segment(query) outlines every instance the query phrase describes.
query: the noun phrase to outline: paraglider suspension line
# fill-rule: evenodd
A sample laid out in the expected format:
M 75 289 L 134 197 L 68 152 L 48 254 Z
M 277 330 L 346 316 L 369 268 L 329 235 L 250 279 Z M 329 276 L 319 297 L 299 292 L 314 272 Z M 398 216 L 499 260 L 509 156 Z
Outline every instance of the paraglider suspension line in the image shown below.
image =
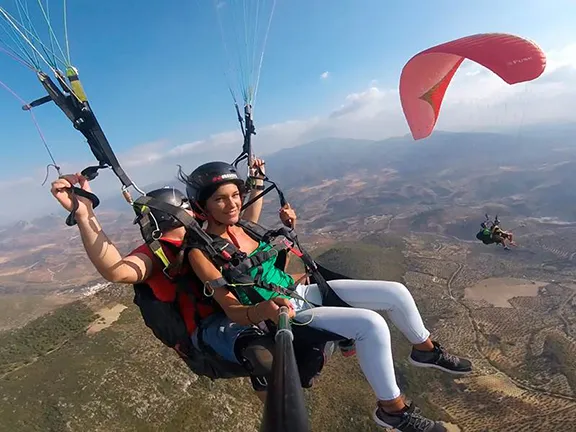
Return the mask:
M 49 163 L 51 164 L 47 164 L 46 169 L 46 175 L 41 185 L 44 186 L 48 179 L 49 175 L 49 171 L 50 167 L 54 168 L 57 172 L 59 177 L 62 177 L 61 170 L 59 166 L 54 163 Z

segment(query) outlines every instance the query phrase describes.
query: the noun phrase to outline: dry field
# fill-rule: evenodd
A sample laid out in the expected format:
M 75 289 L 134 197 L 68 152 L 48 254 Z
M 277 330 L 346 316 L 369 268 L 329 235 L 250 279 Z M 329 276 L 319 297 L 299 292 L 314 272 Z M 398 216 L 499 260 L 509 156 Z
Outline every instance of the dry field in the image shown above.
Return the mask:
M 465 289 L 465 299 L 476 301 L 484 301 L 496 307 L 505 308 L 513 308 L 509 301 L 513 298 L 518 297 L 533 297 L 537 296 L 540 287 L 547 285 L 547 283 L 543 282 L 529 281 L 521 279 L 507 278 L 490 278 L 482 281 L 471 287 Z
M 94 334 L 99 332 L 109 327 L 120 318 L 121 313 L 128 307 L 124 305 L 119 303 L 115 305 L 110 307 L 105 307 L 101 309 L 96 312 L 99 316 L 88 328 L 86 331 L 87 334 Z
M 497 255 L 498 251 L 482 249 L 478 252 L 473 245 L 460 245 L 460 253 L 455 253 L 449 240 L 444 246 L 440 237 L 433 242 L 412 235 L 408 253 L 410 268 L 405 277 L 406 283 L 413 293 L 421 310 L 428 318 L 427 325 L 432 328 L 433 336 L 449 347 L 456 347 L 457 353 L 471 359 L 475 365 L 474 374 L 454 380 L 455 389 L 450 391 L 438 384 L 438 391 L 426 397 L 430 402 L 448 414 L 452 421 L 464 432 L 505 432 L 570 431 L 571 421 L 576 419 L 576 340 L 572 334 L 576 320 L 575 287 L 567 277 L 557 274 L 552 279 L 550 273 L 527 264 L 511 255 Z

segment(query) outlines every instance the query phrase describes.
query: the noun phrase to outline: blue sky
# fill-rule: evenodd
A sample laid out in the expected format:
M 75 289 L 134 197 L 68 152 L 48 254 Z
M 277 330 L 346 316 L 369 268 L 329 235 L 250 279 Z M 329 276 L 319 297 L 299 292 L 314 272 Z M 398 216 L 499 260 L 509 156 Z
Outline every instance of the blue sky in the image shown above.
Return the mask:
M 495 31 L 514 33 L 534 40 L 546 51 L 556 53 L 552 63 L 576 68 L 574 55 L 576 3 L 569 0 L 518 0 L 473 2 L 440 1 L 324 0 L 278 0 L 265 54 L 256 109 L 257 127 L 264 131 L 255 141 L 255 151 L 262 153 L 324 134 L 376 138 L 409 132 L 396 102 L 392 102 L 402 67 L 411 56 L 432 45 L 470 34 Z M 198 142 L 188 160 L 193 163 L 220 144 L 235 139 L 228 133 L 237 130 L 236 118 L 222 71 L 225 56 L 218 30 L 213 0 L 172 0 L 168 2 L 135 2 L 74 0 L 68 4 L 69 30 L 73 64 L 77 66 L 93 107 L 115 150 L 128 165 L 127 170 L 142 184 L 160 179 L 150 175 L 150 166 L 159 154 L 187 143 Z M 50 210 L 49 186 L 40 187 L 48 159 L 28 114 L 19 109 L 20 103 L 0 88 L 0 111 L 2 118 L 0 132 L 0 190 L 6 192 L 18 186 L 19 195 Z M 67 169 L 79 170 L 92 161 L 87 145 L 62 114 L 54 106 L 43 106 L 34 111 L 58 162 Z M 0 79 L 28 101 L 44 95 L 33 74 L 0 52 Z M 362 109 L 347 121 L 348 129 L 323 122 L 334 111 L 348 104 L 361 105 Z M 458 121 L 457 113 L 452 118 L 448 105 L 441 125 L 448 129 L 465 129 L 472 126 Z M 454 82 L 453 101 L 471 94 L 464 88 L 475 88 L 463 78 Z M 373 113 L 382 112 L 384 106 L 390 106 L 389 120 L 395 122 L 386 129 Z M 486 114 L 484 127 L 502 119 L 502 114 L 494 109 Z M 159 176 L 172 177 L 176 164 L 172 161 L 157 171 Z M 110 177 L 101 183 L 103 190 L 115 182 Z M 0 6 L 10 7 L 13 0 L 0 0 Z M 315 134 L 306 134 L 311 123 L 315 122 Z M 22 211 L 34 208 L 23 203 Z M 226 30 L 229 38 L 236 33 Z

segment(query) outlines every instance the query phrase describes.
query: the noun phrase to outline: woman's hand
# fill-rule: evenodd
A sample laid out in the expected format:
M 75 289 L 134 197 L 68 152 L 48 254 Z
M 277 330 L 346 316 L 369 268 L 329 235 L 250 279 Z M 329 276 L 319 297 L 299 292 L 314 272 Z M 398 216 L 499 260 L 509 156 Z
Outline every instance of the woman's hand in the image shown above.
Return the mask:
M 292 304 L 289 299 L 282 297 L 276 297 L 270 300 L 261 302 L 254 306 L 254 310 L 251 316 L 258 317 L 258 320 L 261 321 L 270 320 L 277 324 L 279 319 L 280 306 L 287 306 L 289 314 L 289 318 L 293 318 L 295 316 L 295 312 Z
M 295 228 L 296 222 L 297 217 L 295 211 L 291 208 L 290 204 L 287 203 L 286 205 L 279 210 L 279 216 L 282 223 L 286 226 L 290 228 Z
M 250 168 L 250 176 L 257 179 L 263 179 L 265 176 L 265 161 L 262 159 L 258 158 L 254 158 L 252 162 L 252 164 Z

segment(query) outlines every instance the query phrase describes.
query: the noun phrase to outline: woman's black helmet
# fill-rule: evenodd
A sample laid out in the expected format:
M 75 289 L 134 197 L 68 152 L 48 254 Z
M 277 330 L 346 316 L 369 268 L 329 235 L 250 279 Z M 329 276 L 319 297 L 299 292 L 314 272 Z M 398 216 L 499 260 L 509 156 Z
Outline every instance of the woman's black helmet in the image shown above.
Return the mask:
M 203 208 L 206 200 L 223 184 L 231 182 L 237 185 L 241 192 L 244 190 L 244 181 L 239 177 L 236 169 L 232 165 L 225 162 L 210 162 L 200 166 L 193 171 L 190 175 L 186 176 L 181 171 L 180 178 L 186 185 L 186 190 L 188 198 L 192 203 L 196 204 L 201 208 Z
M 147 195 L 158 200 L 183 209 L 190 209 L 191 207 L 188 198 L 180 191 L 172 187 L 166 186 L 166 187 L 154 190 L 147 193 Z M 158 224 L 159 229 L 163 232 L 167 230 L 178 228 L 183 225 L 178 220 L 168 213 L 157 210 L 151 210 L 152 215 Z

